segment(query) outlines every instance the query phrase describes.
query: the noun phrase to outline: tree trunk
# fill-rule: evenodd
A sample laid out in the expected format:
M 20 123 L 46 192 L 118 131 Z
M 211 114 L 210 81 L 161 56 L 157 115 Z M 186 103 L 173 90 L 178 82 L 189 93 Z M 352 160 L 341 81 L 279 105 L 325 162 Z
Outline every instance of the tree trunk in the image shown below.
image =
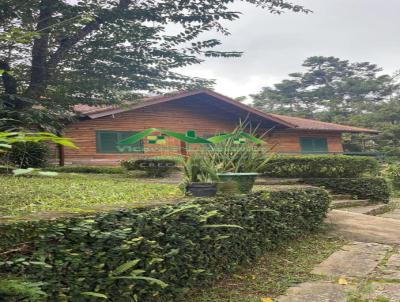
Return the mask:
M 42 0 L 40 4 L 40 11 L 36 30 L 40 33 L 40 37 L 35 39 L 33 44 L 32 51 L 32 63 L 31 70 L 30 83 L 28 88 L 25 94 L 29 97 L 34 98 L 38 98 L 44 95 L 47 85 L 48 66 L 47 66 L 49 35 L 47 28 L 51 25 L 52 19 L 52 0 Z

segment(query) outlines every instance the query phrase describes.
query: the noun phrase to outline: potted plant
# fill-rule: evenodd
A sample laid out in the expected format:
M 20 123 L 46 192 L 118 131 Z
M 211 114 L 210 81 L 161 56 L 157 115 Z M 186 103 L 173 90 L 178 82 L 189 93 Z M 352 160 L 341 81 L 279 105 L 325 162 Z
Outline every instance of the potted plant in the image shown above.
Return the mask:
M 208 159 L 201 154 L 195 154 L 188 158 L 185 162 L 183 167 L 185 179 L 183 185 L 186 194 L 197 197 L 208 197 L 215 196 L 217 189 L 217 183 L 218 177 L 215 169 L 210 161 L 206 161 Z
M 246 193 L 250 192 L 260 171 L 265 167 L 269 159 L 267 154 L 270 150 L 265 147 L 265 142 L 254 136 L 257 129 L 255 129 L 249 134 L 245 132 L 246 124 L 240 123 L 238 127 L 230 134 L 222 135 L 209 138 L 213 143 L 207 152 L 208 161 L 215 167 L 220 181 L 228 181 L 236 183 L 239 193 Z

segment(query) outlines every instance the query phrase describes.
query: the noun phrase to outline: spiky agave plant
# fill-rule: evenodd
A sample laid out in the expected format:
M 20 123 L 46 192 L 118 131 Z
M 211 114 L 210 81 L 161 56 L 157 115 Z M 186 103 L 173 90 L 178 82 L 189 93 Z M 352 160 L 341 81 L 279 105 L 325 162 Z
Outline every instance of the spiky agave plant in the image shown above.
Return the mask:
M 250 122 L 244 121 L 240 121 L 238 125 L 233 132 L 225 136 L 220 136 L 221 139 L 213 140 L 216 142 L 209 146 L 208 150 L 205 151 L 205 156 L 218 172 L 231 172 L 235 173 L 246 172 L 257 172 L 263 169 L 267 164 L 271 156 L 271 147 L 267 147 L 262 139 L 270 130 L 269 130 L 257 136 L 259 127 L 252 128 Z M 237 143 L 243 138 L 248 140 L 245 144 Z
M 187 184 L 196 182 L 200 182 L 205 183 L 214 182 L 218 180 L 217 172 L 215 168 L 210 161 L 208 161 L 206 157 L 202 154 L 193 154 L 184 162 L 183 169 L 184 167 L 185 183 Z

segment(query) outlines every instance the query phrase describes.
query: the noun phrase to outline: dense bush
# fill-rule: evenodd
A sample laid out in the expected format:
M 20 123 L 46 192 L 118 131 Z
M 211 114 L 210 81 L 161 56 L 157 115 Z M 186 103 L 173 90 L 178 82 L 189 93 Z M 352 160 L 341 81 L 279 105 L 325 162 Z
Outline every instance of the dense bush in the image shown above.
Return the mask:
M 393 164 L 389 164 L 384 170 L 383 173 L 391 182 L 395 190 L 400 190 L 400 164 L 398 163 L 391 163 Z
M 165 176 L 174 170 L 176 170 L 178 165 L 182 163 L 182 161 L 180 158 L 172 157 L 151 157 L 153 158 L 136 159 L 121 161 L 121 166 L 129 171 L 142 171 L 146 172 L 147 176 L 154 177 L 161 177 Z
M 94 295 L 104 295 L 113 302 L 138 301 L 173 301 L 190 287 L 202 285 L 234 269 L 240 264 L 254 259 L 281 242 L 319 228 L 325 216 L 330 202 L 328 193 L 318 187 L 274 192 L 261 192 L 233 197 L 191 201 L 152 209 L 129 209 L 77 218 L 67 218 L 50 221 L 34 221 L 0 225 L 0 248 L 3 248 L 0 270 L 3 274 L 0 278 L 15 280 L 20 276 L 25 276 L 26 281 L 43 282 L 42 290 L 48 294 L 47 301 L 92 301 Z M 17 301 L 16 297 L 8 297 L 8 301 Z
M 94 166 L 58 166 L 54 167 L 50 167 L 46 168 L 46 170 L 51 171 L 53 171 L 65 173 L 83 173 L 102 174 L 120 174 L 124 173 L 123 169 L 120 167 L 116 167 Z
M 304 179 L 302 180 L 308 184 L 318 186 L 322 186 L 336 194 L 349 194 L 356 197 L 360 199 L 368 199 L 371 201 L 389 202 L 390 190 L 389 186 L 387 182 L 384 178 L 376 177 L 371 177 L 369 178 L 318 178 Z
M 261 172 L 263 175 L 271 177 L 314 178 L 344 178 L 348 177 L 353 178 L 361 176 L 365 174 L 375 175 L 378 170 L 378 163 L 376 159 L 369 157 L 363 157 L 339 155 L 295 155 L 291 156 L 287 155 L 279 155 L 271 158 L 270 160 Z
M 44 167 L 47 162 L 50 152 L 49 147 L 45 143 L 37 142 L 25 142 L 21 143 L 17 143 L 13 144 L 11 149 L 5 156 L 5 160 L 12 165 L 21 168 L 28 168 L 30 167 L 35 168 L 39 168 Z

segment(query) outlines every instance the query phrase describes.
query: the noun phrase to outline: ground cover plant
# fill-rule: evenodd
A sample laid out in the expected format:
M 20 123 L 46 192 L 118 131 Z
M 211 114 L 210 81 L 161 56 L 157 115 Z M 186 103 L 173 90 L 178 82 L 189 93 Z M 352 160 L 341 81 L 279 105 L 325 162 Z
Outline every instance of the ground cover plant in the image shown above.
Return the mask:
M 302 236 L 319 228 L 328 210 L 330 199 L 326 191 L 319 188 L 305 188 L 282 191 L 258 192 L 252 194 L 212 199 L 199 199 L 161 207 L 119 210 L 95 215 L 54 220 L 28 221 L 0 225 L 0 249 L 2 249 L 0 266 L 1 280 L 12 280 L 14 287 L 17 279 L 21 284 L 43 282 L 39 289 L 46 293 L 45 301 L 90 301 L 95 297 L 117 302 L 134 301 L 172 301 L 192 287 L 203 285 L 236 269 L 243 263 L 250 263 L 266 252 L 291 239 Z M 8 301 L 17 301 L 22 297 L 8 296 Z
M 275 250 L 263 256 L 256 262 L 243 267 L 234 273 L 227 276 L 215 282 L 205 290 L 200 289 L 196 289 L 190 292 L 181 302 L 190 300 L 192 302 L 260 302 L 262 298 L 268 298 L 273 299 L 278 296 L 284 294 L 288 288 L 297 284 L 317 278 L 310 273 L 313 268 L 342 246 L 345 242 L 341 239 L 329 236 L 325 231 L 317 233 L 303 236 L 293 241 L 288 242 L 280 246 Z
M 125 170 L 121 167 L 95 166 L 54 166 L 52 167 L 46 167 L 46 170 L 51 171 L 66 173 L 75 173 L 106 174 L 123 174 Z
M 79 211 L 88 207 L 99 205 L 117 205 L 130 204 L 139 202 L 143 203 L 155 201 L 159 202 L 164 200 L 175 199 L 181 197 L 182 193 L 176 185 L 164 184 L 156 184 L 144 183 L 122 175 L 114 175 L 111 177 L 108 175 L 60 174 L 50 179 L 45 177 L 30 177 L 0 176 L 0 186 L 2 189 L 0 196 L 0 215 L 16 215 L 47 211 L 66 211 L 70 212 Z

